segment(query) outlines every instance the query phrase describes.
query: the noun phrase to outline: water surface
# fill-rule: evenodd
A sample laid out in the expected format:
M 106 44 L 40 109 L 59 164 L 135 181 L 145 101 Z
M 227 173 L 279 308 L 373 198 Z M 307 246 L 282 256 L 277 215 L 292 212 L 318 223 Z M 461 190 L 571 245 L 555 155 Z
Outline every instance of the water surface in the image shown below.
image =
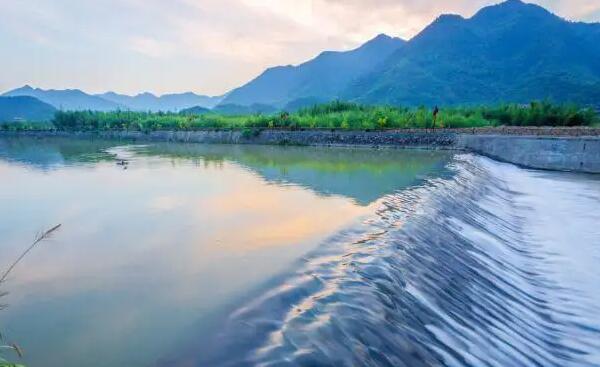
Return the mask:
M 376 215 L 383 197 L 449 174 L 446 165 L 452 156 L 440 152 L 282 147 L 212 146 L 176 144 L 138 145 L 122 142 L 57 139 L 0 138 L 0 268 L 5 268 L 31 241 L 37 232 L 61 222 L 62 229 L 30 254 L 4 285 L 10 307 L 0 313 L 2 332 L 21 345 L 25 352 L 24 362 L 32 366 L 143 366 L 204 364 L 205 352 L 194 346 L 200 343 L 208 345 L 223 329 L 231 313 L 272 288 L 309 259 L 312 253 L 342 230 L 355 228 Z
M 34 232 L 61 222 L 63 226 L 55 238 L 36 249 L 6 282 L 10 307 L 0 313 L 2 330 L 23 345 L 30 366 L 413 366 L 600 366 L 600 176 L 527 170 L 474 155 L 436 152 L 292 147 L 215 146 L 172 144 L 136 145 L 102 141 L 0 139 L 0 266 L 6 266 L 31 239 Z
M 375 215 L 360 225 L 342 231 L 330 238 L 290 275 L 231 315 L 226 326 L 210 344 L 196 343 L 188 346 L 187 357 L 179 356 L 173 360 L 189 365 L 333 366 L 600 366 L 600 227 L 600 177 L 531 171 L 471 155 L 457 155 L 450 165 L 453 176 L 430 179 L 420 185 L 387 195 L 379 202 Z

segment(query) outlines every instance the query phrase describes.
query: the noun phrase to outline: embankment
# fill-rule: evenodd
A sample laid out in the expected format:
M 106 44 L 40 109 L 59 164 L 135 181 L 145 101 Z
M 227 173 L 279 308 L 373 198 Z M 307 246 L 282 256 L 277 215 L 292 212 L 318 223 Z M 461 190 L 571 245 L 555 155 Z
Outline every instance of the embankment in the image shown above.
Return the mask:
M 456 147 L 485 155 L 491 158 L 516 164 L 521 166 L 540 169 L 596 173 L 600 173 L 600 137 L 555 137 L 521 136 L 483 135 L 469 135 L 465 134 L 458 136 Z
M 504 128 L 446 129 L 433 132 L 421 129 L 409 130 L 379 131 L 300 130 L 296 131 L 282 130 L 243 130 L 161 131 L 142 132 L 135 131 L 64 132 L 58 131 L 0 132 L 0 136 L 20 136 L 24 135 L 42 137 L 56 136 L 65 137 L 116 139 L 132 141 L 160 141 L 217 144 L 313 145 L 383 147 L 439 149 L 450 149 L 470 151 L 503 161 L 530 168 L 595 173 L 600 173 L 600 129 L 588 128 L 531 128 L 510 127 Z

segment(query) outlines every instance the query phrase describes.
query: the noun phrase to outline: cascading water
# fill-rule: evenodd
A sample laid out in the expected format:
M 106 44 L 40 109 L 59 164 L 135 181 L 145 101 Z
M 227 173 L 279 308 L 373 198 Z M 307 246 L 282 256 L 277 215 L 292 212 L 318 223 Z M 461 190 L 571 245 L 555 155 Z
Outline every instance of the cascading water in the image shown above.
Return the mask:
M 432 179 L 422 185 L 381 198 L 377 214 L 358 227 L 339 233 L 301 263 L 295 272 L 232 315 L 225 328 L 212 342 L 204 346 L 200 365 L 400 366 L 600 366 L 600 296 L 595 293 L 593 284 L 600 285 L 600 272 L 597 266 L 600 256 L 600 215 L 588 209 L 600 202 L 600 181 L 592 177 L 530 171 L 471 155 L 458 155 L 451 165 L 453 177 Z

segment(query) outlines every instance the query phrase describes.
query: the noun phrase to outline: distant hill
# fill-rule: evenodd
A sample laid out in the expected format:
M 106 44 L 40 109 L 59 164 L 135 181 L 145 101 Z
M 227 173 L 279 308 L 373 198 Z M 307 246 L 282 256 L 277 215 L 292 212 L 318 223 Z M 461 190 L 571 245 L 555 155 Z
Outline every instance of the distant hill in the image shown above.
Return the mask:
M 249 106 L 240 105 L 234 104 L 223 104 L 219 105 L 212 109 L 212 111 L 218 113 L 226 115 L 235 115 L 258 114 L 271 114 L 277 112 L 278 110 L 276 107 L 269 105 L 255 103 Z
M 56 110 L 54 107 L 33 97 L 25 96 L 20 96 L 16 97 L 0 97 L 0 122 L 12 122 L 19 121 L 38 122 L 47 121 L 52 119 Z
M 187 108 L 180 111 L 179 110 L 179 114 L 184 115 L 199 115 L 209 113 L 212 111 L 210 109 L 199 106 L 195 106 L 193 107 Z
M 405 41 L 384 35 L 379 35 L 355 50 L 343 52 L 324 51 L 314 59 L 297 66 L 281 66 L 268 69 L 255 79 L 243 86 L 234 90 L 224 99 L 223 104 L 251 105 L 256 103 L 282 107 L 294 100 L 302 98 L 315 98 L 321 100 L 331 100 L 339 97 L 340 92 L 345 89 L 352 80 L 370 71 L 392 53 L 402 47 Z
M 555 101 L 573 101 L 585 104 L 593 104 L 600 100 L 600 24 L 590 24 L 569 22 L 549 12 L 540 6 L 524 3 L 518 0 L 510 0 L 500 4 L 484 8 L 468 20 L 457 15 L 443 15 L 392 55 L 371 73 L 358 79 L 342 94 L 345 99 L 368 103 L 387 103 L 396 105 L 473 104 L 503 102 L 528 102 L 532 100 L 548 98 Z
M 295 112 L 301 109 L 329 102 L 329 100 L 324 98 L 312 97 L 304 97 L 293 100 L 289 102 L 284 106 L 283 110 L 289 112 Z
M 190 92 L 177 94 L 168 94 L 161 96 L 156 96 L 150 93 L 142 93 L 135 96 L 124 95 L 111 92 L 95 95 L 88 94 L 80 90 L 75 89 L 71 90 L 45 90 L 31 87 L 27 85 L 26 86 L 4 93 L 3 96 L 31 96 L 52 105 L 57 109 L 64 110 L 85 110 L 106 111 L 123 110 L 146 111 L 156 112 L 159 111 L 169 111 L 176 112 L 189 107 L 199 106 L 211 108 L 217 105 L 224 97 L 222 96 L 212 97 L 194 94 Z
M 96 95 L 102 98 L 127 107 L 129 109 L 139 111 L 150 111 L 154 112 L 161 111 L 169 111 L 176 112 L 188 108 L 196 106 L 207 108 L 211 108 L 217 105 L 223 98 L 223 96 L 210 97 L 210 96 L 199 95 L 190 92 L 177 94 L 167 94 L 159 96 L 149 93 L 144 93 L 133 96 L 119 94 L 112 92 Z
M 3 96 L 30 96 L 38 99 L 53 106 L 57 109 L 64 110 L 87 110 L 108 111 L 120 109 L 125 109 L 125 106 L 119 104 L 99 97 L 87 94 L 78 89 L 56 90 L 45 90 L 31 87 L 27 85 L 24 87 L 12 90 L 3 94 Z

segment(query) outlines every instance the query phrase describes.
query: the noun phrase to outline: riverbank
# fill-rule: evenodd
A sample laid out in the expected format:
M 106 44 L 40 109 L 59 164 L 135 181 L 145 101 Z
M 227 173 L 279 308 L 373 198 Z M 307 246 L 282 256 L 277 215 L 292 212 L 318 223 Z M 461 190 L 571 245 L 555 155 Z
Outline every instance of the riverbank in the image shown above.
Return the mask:
M 66 137 L 94 139 L 114 139 L 132 141 L 158 141 L 215 144 L 305 145 L 382 147 L 432 149 L 442 149 L 470 151 L 503 161 L 530 168 L 593 173 L 600 173 L 600 128 L 587 128 L 501 127 L 496 128 L 443 129 L 434 131 L 422 129 L 367 131 L 323 130 L 289 130 L 267 129 L 177 131 L 87 131 L 83 132 L 45 131 L 0 132 L 0 136 Z

